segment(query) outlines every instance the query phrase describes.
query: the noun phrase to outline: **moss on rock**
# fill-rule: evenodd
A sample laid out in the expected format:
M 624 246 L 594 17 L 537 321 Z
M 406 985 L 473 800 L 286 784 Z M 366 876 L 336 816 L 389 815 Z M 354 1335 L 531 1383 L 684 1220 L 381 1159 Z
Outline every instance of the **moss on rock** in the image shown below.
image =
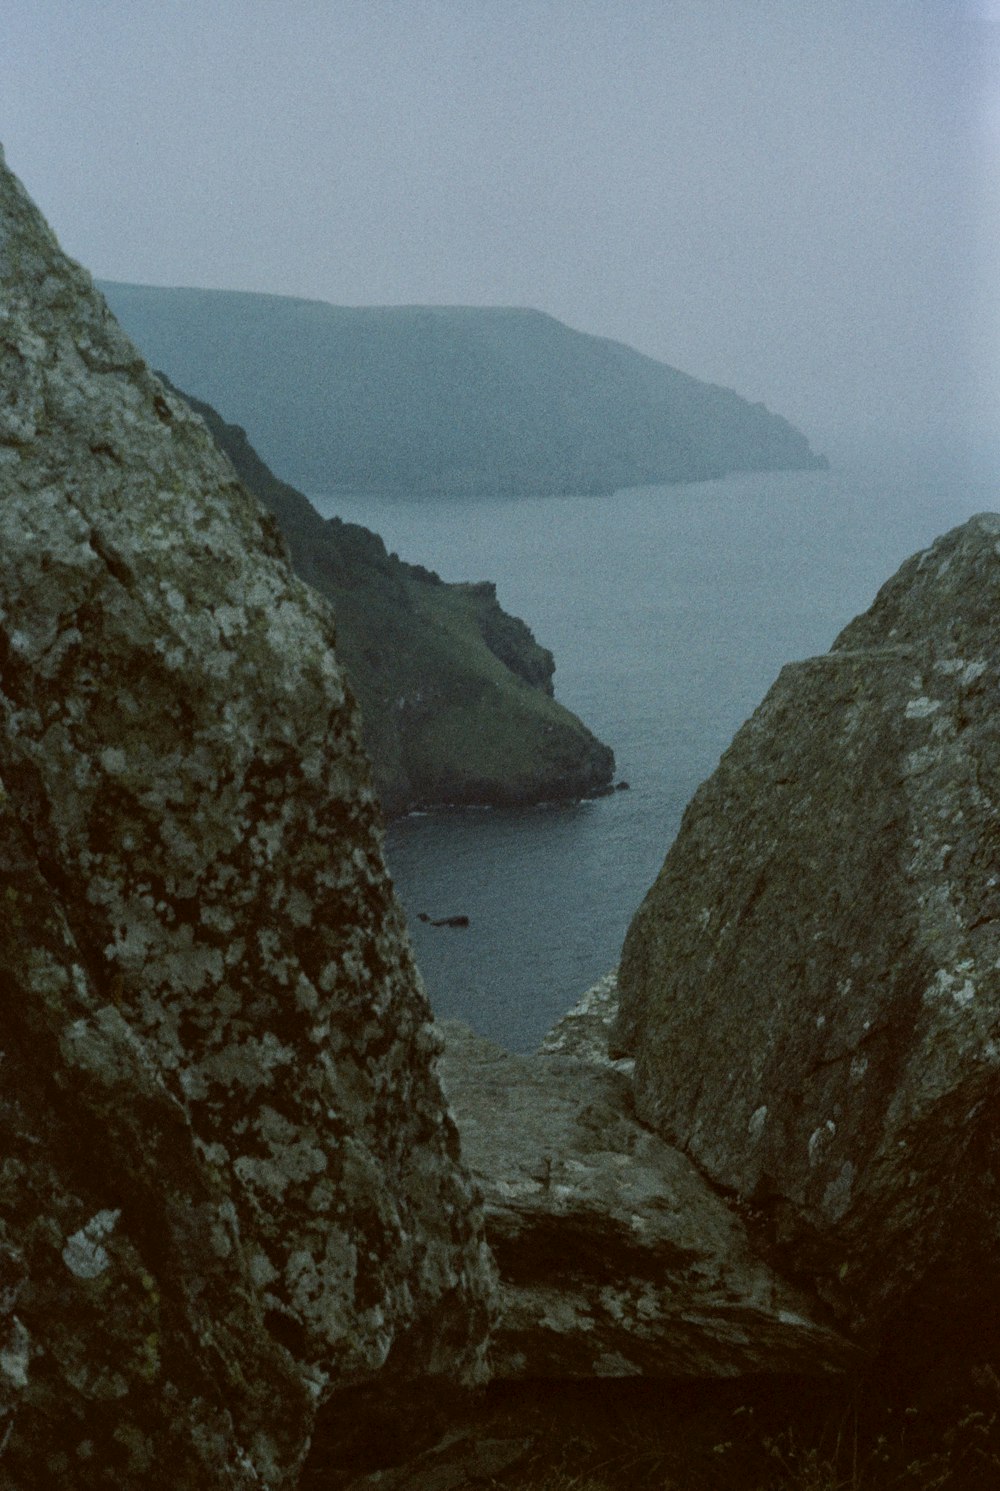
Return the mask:
M 0 168 L 0 672 L 0 925 L 3 1191 L 0 1195 L 0 1464 L 16 1486 L 172 1485 L 177 1488 L 288 1486 L 304 1453 L 317 1405 L 347 1383 L 419 1370 L 472 1379 L 480 1372 L 492 1283 L 477 1209 L 438 1086 L 429 1011 L 382 864 L 377 805 L 353 707 L 335 659 L 329 607 L 293 575 L 277 530 L 214 447 L 202 423 L 148 371 L 81 269 L 67 260 L 15 178 Z

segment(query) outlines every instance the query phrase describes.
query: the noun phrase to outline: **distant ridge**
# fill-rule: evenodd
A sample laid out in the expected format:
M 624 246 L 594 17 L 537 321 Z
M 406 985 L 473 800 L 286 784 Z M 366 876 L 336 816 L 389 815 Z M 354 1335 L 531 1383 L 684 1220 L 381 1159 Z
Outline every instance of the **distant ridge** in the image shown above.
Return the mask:
M 245 428 L 256 449 L 282 477 L 308 490 L 507 494 L 606 493 L 625 486 L 712 479 L 737 471 L 815 468 L 827 464 L 789 422 L 721 387 L 706 384 L 616 342 L 575 331 L 544 313 L 527 309 L 440 307 L 341 307 L 317 301 L 245 292 L 180 289 L 98 282 L 116 316 L 153 366 Z

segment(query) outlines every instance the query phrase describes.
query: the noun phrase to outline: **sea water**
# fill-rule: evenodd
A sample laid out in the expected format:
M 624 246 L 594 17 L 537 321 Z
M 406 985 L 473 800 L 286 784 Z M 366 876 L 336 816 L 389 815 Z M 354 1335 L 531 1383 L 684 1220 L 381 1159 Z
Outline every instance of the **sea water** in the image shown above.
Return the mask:
M 446 580 L 494 580 L 502 606 L 524 619 L 556 658 L 555 695 L 616 750 L 617 774 L 630 788 L 591 802 L 518 811 L 474 810 L 417 814 L 390 826 L 386 854 L 433 1007 L 440 1017 L 458 1017 L 513 1050 L 532 1050 L 557 1017 L 617 961 L 627 925 L 663 862 L 687 802 L 786 662 L 828 649 L 841 627 L 866 606 L 904 558 L 973 513 L 1000 507 L 1000 489 L 967 481 L 855 477 L 836 471 L 739 476 L 697 485 L 644 487 L 600 497 L 398 499 L 311 495 L 319 511 L 373 527 L 402 558 L 433 568 Z M 417 917 L 468 916 L 469 928 L 432 928 Z

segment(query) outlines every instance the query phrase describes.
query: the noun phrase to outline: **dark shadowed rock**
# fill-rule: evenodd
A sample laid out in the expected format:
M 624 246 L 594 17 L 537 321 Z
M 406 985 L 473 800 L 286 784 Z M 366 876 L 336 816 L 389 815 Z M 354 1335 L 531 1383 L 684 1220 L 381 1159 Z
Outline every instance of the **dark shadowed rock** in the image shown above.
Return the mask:
M 319 1405 L 346 1385 L 426 1373 L 472 1379 L 480 1372 L 490 1285 L 479 1220 L 433 1069 L 435 1038 L 381 858 L 375 797 L 333 651 L 329 608 L 292 575 L 280 537 L 191 413 L 150 374 L 80 269 L 67 261 L 19 185 L 0 163 L 0 1020 L 0 1478 L 5 1486 L 231 1488 L 292 1485 Z
M 788 666 L 692 801 L 675 844 L 628 933 L 621 968 L 620 1047 L 635 1053 L 638 1112 L 720 1186 L 755 1209 L 757 1233 L 784 1266 L 813 1281 L 850 1329 L 907 1351 L 937 1351 L 971 1325 L 976 1351 L 988 1351 L 1000 1275 L 1000 811 L 1000 517 L 975 518 L 906 562 L 868 611 L 845 629 L 828 655 Z
M 616 1007 L 613 975 L 589 992 L 536 1056 L 514 1056 L 455 1022 L 446 1022 L 442 1078 L 460 1130 L 463 1154 L 486 1198 L 487 1232 L 501 1275 L 502 1312 L 491 1347 L 493 1371 L 501 1377 L 678 1376 L 726 1377 L 759 1372 L 835 1373 L 857 1359 L 855 1352 L 823 1322 L 824 1311 L 777 1277 L 751 1246 L 742 1220 L 714 1193 L 688 1159 L 634 1118 L 628 1063 L 612 1063 L 607 1054 L 607 1029 Z

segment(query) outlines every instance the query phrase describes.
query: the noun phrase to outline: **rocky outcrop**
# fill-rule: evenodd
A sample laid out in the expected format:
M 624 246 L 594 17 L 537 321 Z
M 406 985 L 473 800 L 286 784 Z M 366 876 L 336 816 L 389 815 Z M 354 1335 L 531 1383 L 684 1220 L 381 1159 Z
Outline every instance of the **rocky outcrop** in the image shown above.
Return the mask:
M 691 1161 L 639 1122 L 632 1111 L 630 1065 L 607 1057 L 608 1024 L 617 1009 L 613 976 L 588 993 L 535 1056 L 514 1056 L 455 1022 L 444 1022 L 443 1080 L 461 1135 L 463 1155 L 485 1195 L 488 1238 L 500 1271 L 502 1309 L 491 1347 L 492 1370 L 500 1377 L 721 1377 L 772 1372 L 816 1374 L 842 1371 L 859 1356 L 825 1321 L 823 1308 L 780 1279 L 753 1249 L 742 1219 L 708 1186 Z
M 347 1386 L 428 1373 L 470 1379 L 480 1373 L 491 1286 L 480 1223 L 433 1069 L 436 1039 L 381 858 L 376 801 L 334 652 L 330 609 L 292 574 L 278 533 L 214 447 L 201 421 L 151 375 L 81 270 L 66 260 L 17 181 L 0 165 L 0 980 L 0 1480 L 5 1486 L 239 1488 L 293 1485 L 318 1406 Z
M 906 562 L 868 611 L 845 629 L 828 655 L 788 666 L 691 803 L 674 846 L 628 933 L 621 966 L 620 1049 L 635 1053 L 637 1111 L 718 1186 L 753 1210 L 755 1234 L 775 1261 L 815 1287 L 853 1334 L 904 1352 L 939 1351 L 966 1332 L 976 1351 L 994 1350 L 1000 1255 L 1000 713 L 1000 517 L 975 518 Z
M 435 573 L 388 554 L 380 537 L 359 525 L 321 518 L 304 495 L 278 479 L 257 455 L 240 427 L 225 423 L 211 406 L 182 394 L 206 422 L 215 442 L 229 457 L 240 477 L 277 519 L 298 574 L 332 602 L 336 616 L 338 657 L 362 709 L 362 739 L 372 760 L 376 789 L 389 816 L 437 804 L 519 805 L 592 796 L 609 790 L 614 764 L 613 753 L 553 697 L 554 657 L 539 645 L 524 622 L 501 610 L 493 583 L 444 584 Z
M 618 342 L 581 333 L 536 310 L 504 307 L 349 307 L 264 294 L 105 283 L 101 286 L 125 328 L 154 365 L 246 427 L 254 444 L 271 466 L 308 491 L 489 494 L 606 493 L 622 487 L 655 483 L 703 481 L 739 471 L 816 468 L 827 464 L 786 420 L 722 387 L 706 384 Z

